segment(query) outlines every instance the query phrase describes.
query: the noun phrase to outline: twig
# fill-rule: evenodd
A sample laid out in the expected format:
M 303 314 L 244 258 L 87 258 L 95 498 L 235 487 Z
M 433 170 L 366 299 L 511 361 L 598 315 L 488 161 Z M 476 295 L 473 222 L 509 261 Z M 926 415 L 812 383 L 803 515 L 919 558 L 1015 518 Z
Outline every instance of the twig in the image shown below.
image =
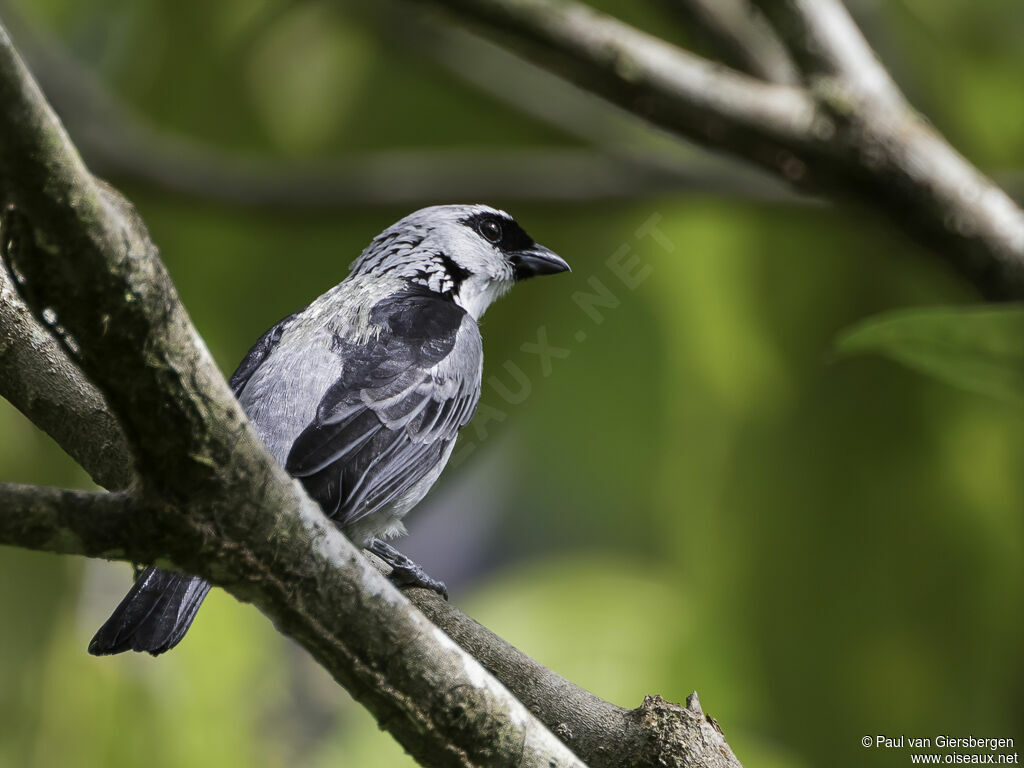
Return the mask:
M 159 543 L 161 538 L 152 521 L 135 497 L 128 493 L 93 493 L 36 486 L 0 483 L 0 543 L 36 550 L 111 559 L 132 559 L 143 563 L 163 554 Z
M 761 13 L 747 0 L 666 0 L 666 4 L 715 46 L 726 63 L 744 72 L 769 82 L 794 86 L 800 81 L 799 73 L 786 48 Z
M 902 94 L 873 52 L 840 0 L 751 0 L 760 6 L 780 31 L 805 73 L 811 77 L 826 74 L 837 76 L 892 109 L 906 108 Z
M 53 439 L 82 466 L 86 468 L 95 482 L 112 490 L 126 487 L 132 479 L 132 462 L 124 436 L 115 418 L 109 411 L 102 395 L 85 377 L 68 355 L 65 348 L 49 330 L 37 321 L 15 290 L 14 282 L 5 265 L 0 261 L 0 394 Z M 0 229 L 0 237 L 9 242 L 13 233 Z

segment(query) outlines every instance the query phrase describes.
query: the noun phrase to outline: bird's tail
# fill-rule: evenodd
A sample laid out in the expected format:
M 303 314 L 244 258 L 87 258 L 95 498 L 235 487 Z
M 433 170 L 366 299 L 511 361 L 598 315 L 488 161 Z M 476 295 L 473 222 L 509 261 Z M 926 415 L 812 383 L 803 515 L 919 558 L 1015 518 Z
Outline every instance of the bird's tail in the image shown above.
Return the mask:
M 149 567 L 143 572 L 110 617 L 98 631 L 89 644 L 88 653 L 95 655 L 115 654 L 129 650 L 148 652 L 155 656 L 172 648 L 182 639 L 192 623 L 200 606 L 210 589 L 210 584 L 198 577 Z

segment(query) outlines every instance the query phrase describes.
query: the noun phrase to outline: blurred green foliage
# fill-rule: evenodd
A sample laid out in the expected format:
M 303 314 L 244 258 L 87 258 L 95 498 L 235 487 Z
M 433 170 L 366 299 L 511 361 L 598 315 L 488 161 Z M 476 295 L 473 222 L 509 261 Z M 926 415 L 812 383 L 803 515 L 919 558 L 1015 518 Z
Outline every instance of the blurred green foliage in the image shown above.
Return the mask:
M 892 311 L 867 319 L 844 332 L 837 341 L 837 353 L 844 355 L 875 351 L 957 386 L 1021 405 L 1024 401 L 1024 308 L 1018 306 L 980 306 L 942 307 Z
M 940 262 L 860 212 L 678 196 L 587 204 L 488 202 L 509 208 L 534 236 L 572 262 L 574 274 L 521 286 L 484 318 L 488 378 L 508 382 L 506 360 L 529 375 L 527 400 L 511 405 L 488 383 L 482 401 L 504 417 L 471 434 L 475 449 L 437 489 L 444 494 L 485 470 L 488 456 L 500 451 L 502 480 L 474 501 L 494 514 L 490 566 L 452 596 L 470 614 L 561 673 L 624 706 L 636 706 L 646 692 L 681 701 L 695 687 L 747 767 L 907 765 L 908 751 L 864 750 L 864 734 L 1024 737 L 1024 434 L 1021 408 L 958 390 L 875 357 L 831 361 L 838 332 L 880 311 L 977 300 Z M 0 765 L 16 768 L 154 766 L 402 765 L 409 762 L 356 704 L 257 612 L 214 592 L 184 644 L 165 657 L 90 658 L 84 646 L 129 583 L 128 567 L 2 549 L 0 561 Z M 330 2 L 153 0 L 22 0 L 17 7 L 157 126 L 232 152 L 305 160 L 376 149 L 571 146 L 574 140 L 501 104 L 381 37 L 362 15 Z M 200 331 L 227 373 L 264 329 L 339 280 L 368 239 L 408 209 L 368 207 L 318 214 L 218 207 L 112 179 L 138 205 Z M 1017 0 L 904 0 L 872 7 L 867 30 L 912 98 L 967 155 L 993 173 L 1020 169 L 1024 161 L 1024 11 Z M 6 405 L 0 411 L 2 480 L 84 486 L 85 474 Z M 607 0 L 599 6 L 655 30 L 672 28 L 649 5 Z M 631 290 L 608 260 L 625 244 L 651 275 Z M 565 351 L 546 371 L 521 345 L 536 341 L 539 326 Z M 593 278 L 616 296 L 597 321 L 572 296 L 594 291 Z M 654 216 L 671 249 L 635 232 Z M 426 555 L 423 565 L 443 577 L 443 566 Z

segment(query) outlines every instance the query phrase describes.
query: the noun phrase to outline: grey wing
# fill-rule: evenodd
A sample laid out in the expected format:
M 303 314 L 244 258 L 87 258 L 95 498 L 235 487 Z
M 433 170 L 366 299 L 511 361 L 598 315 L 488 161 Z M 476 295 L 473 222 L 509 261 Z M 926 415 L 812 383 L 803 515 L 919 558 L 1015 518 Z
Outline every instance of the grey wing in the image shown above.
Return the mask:
M 420 499 L 409 496 L 446 458 L 459 430 L 471 420 L 479 395 L 482 352 L 476 323 L 455 305 L 437 298 L 413 294 L 389 301 L 382 311 L 388 313 L 386 334 L 363 345 L 340 343 L 345 359 L 342 377 L 325 393 L 314 419 L 294 441 L 285 464 L 288 472 L 301 480 L 309 493 L 339 526 L 347 527 L 383 509 L 398 508 L 401 514 Z

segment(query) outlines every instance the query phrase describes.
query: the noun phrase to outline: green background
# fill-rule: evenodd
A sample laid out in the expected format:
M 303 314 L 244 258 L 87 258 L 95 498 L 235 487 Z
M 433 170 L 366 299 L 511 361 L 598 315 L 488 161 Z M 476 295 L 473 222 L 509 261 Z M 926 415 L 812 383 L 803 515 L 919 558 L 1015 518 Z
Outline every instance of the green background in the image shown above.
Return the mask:
M 583 202 L 546 202 L 541 188 L 535 201 L 491 199 L 572 264 L 574 273 L 521 285 L 488 313 L 482 324 L 487 359 L 483 400 L 494 417 L 466 434 L 474 447 L 407 521 L 412 536 L 399 544 L 452 586 L 452 599 L 475 618 L 568 678 L 623 706 L 637 706 L 648 692 L 681 702 L 695 687 L 747 767 L 908 765 L 910 750 L 864 750 L 863 735 L 1024 737 L 1024 434 L 1021 408 L 960 391 L 879 358 L 833 359 L 834 339 L 849 325 L 884 309 L 975 302 L 974 294 L 936 258 L 858 209 L 748 201 L 691 192 Z M 260 614 L 215 590 L 183 645 L 165 657 L 91 658 L 86 642 L 129 584 L 129 567 L 0 548 L 0 765 L 21 768 L 77 766 L 392 766 L 411 762 L 357 704 Z M 407 48 L 344 3 L 233 0 L 20 0 L 17 14 L 160 130 L 232 154 L 302 163 L 395 148 L 508 150 L 579 146 L 579 140 L 490 96 Z M 337 282 L 371 236 L 416 206 L 358 206 L 317 211 L 219 205 L 113 176 L 146 220 L 193 319 L 227 374 L 262 330 Z M 1016 0 L 905 0 L 859 5 L 865 29 L 910 97 L 967 157 L 1001 180 L 1024 166 L 1024 7 Z M 1 480 L 87 486 L 87 478 L 20 414 L 0 402 Z M 608 0 L 599 6 L 652 30 L 679 36 L 653 6 Z M 595 278 L 616 296 L 597 322 L 572 298 Z M 625 244 L 648 279 L 629 289 L 607 262 Z M 546 372 L 522 344 L 536 342 L 540 327 L 562 352 Z M 520 389 L 506 362 L 526 375 L 529 394 L 510 404 L 500 388 Z M 672 249 L 635 232 L 654 215 Z M 654 150 L 664 142 L 642 129 L 629 139 Z

